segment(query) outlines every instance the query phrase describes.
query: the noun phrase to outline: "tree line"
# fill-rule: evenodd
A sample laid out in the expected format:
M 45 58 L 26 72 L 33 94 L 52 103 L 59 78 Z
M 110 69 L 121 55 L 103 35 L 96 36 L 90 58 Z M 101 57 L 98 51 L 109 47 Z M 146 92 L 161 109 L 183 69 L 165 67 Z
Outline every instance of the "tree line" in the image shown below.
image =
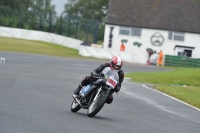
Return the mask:
M 64 6 L 64 10 L 61 16 L 56 16 L 55 5 L 53 5 L 51 0 L 0 0 L 0 26 L 19 28 L 26 29 L 35 30 L 39 30 L 48 32 L 52 32 L 67 36 L 70 36 L 75 38 L 84 40 L 92 37 L 93 39 L 88 40 L 93 41 L 96 33 L 98 35 L 97 40 L 103 40 L 105 16 L 106 16 L 105 12 L 108 6 L 108 0 L 68 0 Z M 91 26 L 92 23 L 95 26 Z

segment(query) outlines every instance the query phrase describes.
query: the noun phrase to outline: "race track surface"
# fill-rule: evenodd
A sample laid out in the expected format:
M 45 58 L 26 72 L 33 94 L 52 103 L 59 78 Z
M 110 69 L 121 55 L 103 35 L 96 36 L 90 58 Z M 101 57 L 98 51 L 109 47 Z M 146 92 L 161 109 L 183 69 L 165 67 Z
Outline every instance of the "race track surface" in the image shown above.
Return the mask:
M 106 104 L 96 116 L 92 118 L 87 117 L 86 112 L 88 110 L 81 109 L 78 113 L 73 113 L 70 111 L 70 107 L 72 100 L 72 95 L 74 90 L 78 85 L 83 77 L 105 61 L 95 60 L 88 60 L 67 58 L 47 56 L 24 54 L 5 52 L 0 52 L 0 57 L 6 58 L 6 64 L 0 64 L 0 133 L 200 133 L 200 111 L 193 108 L 145 87 L 141 86 L 144 84 L 134 83 L 124 81 L 121 90 L 118 94 L 114 93 L 114 99 L 111 105 Z M 130 72 L 164 71 L 165 69 L 152 66 L 138 65 L 134 64 L 124 63 L 123 69 L 125 73 Z

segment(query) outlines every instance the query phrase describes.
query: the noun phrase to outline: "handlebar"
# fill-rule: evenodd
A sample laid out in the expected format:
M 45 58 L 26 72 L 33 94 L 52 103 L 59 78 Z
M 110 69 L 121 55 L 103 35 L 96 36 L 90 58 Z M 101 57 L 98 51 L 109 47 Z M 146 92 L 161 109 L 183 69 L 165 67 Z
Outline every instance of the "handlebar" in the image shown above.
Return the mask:
M 93 81 L 93 84 L 96 85 L 105 85 L 106 84 L 105 80 L 101 80 L 99 81 Z
M 98 75 L 100 74 L 95 73 L 97 74 L 91 72 L 91 76 L 96 77 L 100 76 Z
M 99 74 L 91 72 L 91 76 L 95 78 L 102 79 L 103 79 L 104 75 L 101 73 Z M 105 83 L 105 81 L 103 80 L 97 81 L 93 81 L 92 79 L 92 84 L 97 85 L 104 85 Z
M 105 76 L 101 73 L 97 74 L 99 73 L 95 73 L 91 72 L 91 75 L 92 77 L 101 78 Z

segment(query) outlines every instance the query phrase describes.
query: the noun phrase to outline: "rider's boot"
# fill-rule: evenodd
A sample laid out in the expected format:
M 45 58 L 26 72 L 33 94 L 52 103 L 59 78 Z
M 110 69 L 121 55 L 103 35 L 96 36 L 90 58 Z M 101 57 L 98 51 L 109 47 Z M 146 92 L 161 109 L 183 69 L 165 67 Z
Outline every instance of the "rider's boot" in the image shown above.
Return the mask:
M 73 97 L 76 98 L 77 98 L 82 87 L 82 85 L 77 86 L 79 87 L 74 91 Z

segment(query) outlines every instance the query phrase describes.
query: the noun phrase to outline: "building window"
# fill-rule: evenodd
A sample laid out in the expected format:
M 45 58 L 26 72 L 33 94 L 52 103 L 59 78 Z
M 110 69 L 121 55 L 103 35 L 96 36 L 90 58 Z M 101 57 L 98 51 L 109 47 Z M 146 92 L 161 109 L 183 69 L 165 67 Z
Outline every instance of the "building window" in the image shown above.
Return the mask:
M 128 27 L 120 27 L 120 31 L 119 34 L 122 35 L 130 35 L 130 28 Z
M 169 40 L 180 41 L 184 41 L 185 37 L 185 34 L 181 32 L 177 32 L 169 31 L 168 38 Z
M 131 28 L 131 36 L 136 36 L 140 37 L 141 35 L 141 28 Z
M 119 32 L 120 35 L 135 36 L 141 37 L 141 33 L 142 29 L 140 28 L 126 27 L 122 27 L 121 25 Z

